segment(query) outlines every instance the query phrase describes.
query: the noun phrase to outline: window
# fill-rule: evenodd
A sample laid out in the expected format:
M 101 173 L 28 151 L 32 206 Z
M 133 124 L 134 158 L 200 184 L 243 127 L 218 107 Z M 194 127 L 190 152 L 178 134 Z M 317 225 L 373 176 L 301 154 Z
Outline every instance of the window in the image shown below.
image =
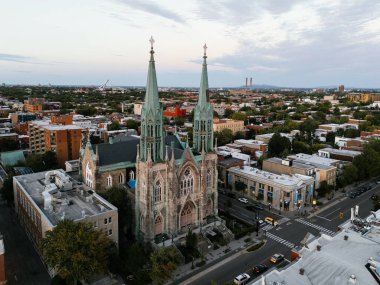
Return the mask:
M 124 184 L 124 177 L 123 173 L 120 173 L 119 176 L 119 184 Z
M 207 188 L 212 187 L 212 173 L 211 169 L 208 169 L 207 171 L 206 182 L 206 186 Z
M 94 221 L 93 223 L 93 227 L 96 228 L 97 228 L 97 221 Z
M 154 186 L 154 202 L 156 203 L 161 201 L 162 197 L 161 188 L 161 184 L 160 180 L 157 180 Z
M 135 171 L 130 171 L 129 174 L 129 178 L 130 180 L 134 180 L 135 177 L 134 172 Z
M 108 223 L 111 223 L 112 222 L 112 218 L 110 216 L 108 219 Z
M 93 179 L 92 172 L 89 165 L 89 161 L 86 165 L 85 178 L 86 178 L 85 181 L 86 185 L 87 185 L 92 188 L 93 186 Z
M 192 173 L 189 168 L 187 169 L 186 169 L 181 179 L 180 186 L 180 195 L 178 196 L 185 196 L 193 192 L 194 181 Z
M 110 174 L 107 178 L 107 187 L 112 187 L 112 178 Z
M 106 217 L 104 220 L 104 224 L 107 224 L 108 220 Z
M 112 229 L 109 229 L 108 234 L 109 236 L 112 235 Z

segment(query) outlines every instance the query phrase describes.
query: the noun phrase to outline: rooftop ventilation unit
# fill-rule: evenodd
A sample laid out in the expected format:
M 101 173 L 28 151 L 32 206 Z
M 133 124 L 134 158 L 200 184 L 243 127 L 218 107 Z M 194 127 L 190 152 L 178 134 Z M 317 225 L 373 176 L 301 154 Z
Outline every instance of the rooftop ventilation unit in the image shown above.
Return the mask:
M 349 279 L 349 283 L 352 284 L 356 284 L 357 282 L 356 276 L 355 275 L 351 275 Z

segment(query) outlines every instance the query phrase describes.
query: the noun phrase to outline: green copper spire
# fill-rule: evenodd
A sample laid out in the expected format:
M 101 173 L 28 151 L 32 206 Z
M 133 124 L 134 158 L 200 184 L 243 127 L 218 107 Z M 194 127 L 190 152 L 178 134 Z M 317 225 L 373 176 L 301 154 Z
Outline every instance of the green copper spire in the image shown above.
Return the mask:
M 193 148 L 198 152 L 202 152 L 202 145 L 204 145 L 204 151 L 208 152 L 213 150 L 213 108 L 209 101 L 208 78 L 206 58 L 207 58 L 206 52 L 207 48 L 206 43 L 203 48 L 204 48 L 204 52 L 202 70 L 201 80 L 199 93 L 198 102 L 195 108 L 194 115 L 193 140 Z
M 163 119 L 163 109 L 159 101 L 158 92 L 157 81 L 155 67 L 153 46 L 154 42 L 152 36 L 150 40 L 151 46 L 150 57 L 146 90 L 145 101 L 141 113 L 141 133 L 140 142 L 141 148 L 140 159 L 147 162 L 150 153 L 153 162 L 163 160 L 164 150 L 164 142 Z

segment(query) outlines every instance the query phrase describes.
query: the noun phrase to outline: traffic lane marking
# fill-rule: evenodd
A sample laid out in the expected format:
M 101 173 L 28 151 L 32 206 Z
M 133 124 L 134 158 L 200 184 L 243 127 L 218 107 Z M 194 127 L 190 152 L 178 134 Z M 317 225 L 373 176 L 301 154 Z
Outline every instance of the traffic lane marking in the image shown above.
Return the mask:
M 324 217 L 317 215 L 315 215 L 315 217 L 326 220 L 330 222 L 331 220 L 332 219 L 328 219 Z
M 327 217 L 335 213 L 340 210 L 342 209 L 340 208 L 339 208 L 323 216 L 326 217 Z

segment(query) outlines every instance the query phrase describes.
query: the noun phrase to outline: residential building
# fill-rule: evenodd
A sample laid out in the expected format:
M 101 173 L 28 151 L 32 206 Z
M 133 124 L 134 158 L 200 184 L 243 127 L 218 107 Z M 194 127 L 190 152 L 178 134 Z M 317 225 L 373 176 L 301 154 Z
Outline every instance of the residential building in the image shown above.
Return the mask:
M 319 189 L 321 181 L 326 181 L 328 185 L 335 186 L 336 184 L 336 179 L 338 171 L 345 164 L 338 160 L 322 157 L 315 155 L 311 155 L 301 153 L 293 155 L 290 155 L 286 158 L 295 162 L 313 166 L 315 169 L 315 189 Z
M 244 121 L 228 119 L 224 119 L 214 118 L 213 123 L 213 131 L 215 132 L 219 132 L 223 130 L 224 129 L 229 129 L 235 134 L 238 132 L 243 132 L 244 130 Z
M 137 115 L 141 115 L 141 111 L 143 104 L 141 103 L 135 103 L 134 106 L 134 114 Z
M 245 161 L 241 159 L 230 156 L 220 156 L 218 152 L 218 162 L 217 166 L 218 172 L 218 179 L 220 183 L 223 183 L 223 188 L 227 189 L 229 184 L 228 177 L 228 169 L 232 168 L 233 167 L 237 167 L 241 168 L 245 165 Z
M 44 101 L 45 103 L 45 99 L 43 98 L 30 98 L 26 100 L 24 100 L 24 111 L 31 113 L 37 113 L 42 112 Z
M 13 177 L 13 183 L 15 211 L 19 219 L 27 234 L 38 250 L 41 239 L 45 237 L 47 231 L 53 230 L 59 221 L 65 219 L 69 219 L 75 222 L 89 223 L 96 229 L 101 231 L 118 245 L 118 212 L 117 208 L 100 196 L 95 193 L 85 185 L 75 180 L 62 170 L 60 169 L 49 171 L 17 176 Z
M 267 144 L 268 144 L 270 140 L 274 134 L 275 133 L 270 133 L 266 134 L 256 135 L 255 139 L 259 141 L 261 141 Z M 292 133 L 280 133 L 281 136 L 284 137 L 288 138 L 290 141 L 291 142 L 292 142 L 294 137 L 298 132 L 299 134 L 299 130 L 294 130 L 290 132 Z
M 241 146 L 241 152 L 249 154 L 257 158 L 261 157 L 262 155 L 267 153 L 268 149 L 268 144 L 262 141 L 258 140 L 253 140 L 239 139 L 234 141 L 235 146 L 236 145 Z
M 246 166 L 242 168 L 237 167 L 228 169 L 228 179 L 230 187 L 234 190 L 242 191 L 251 198 L 262 198 L 264 204 L 270 204 L 275 209 L 280 210 L 282 209 L 292 211 L 296 210 L 298 207 L 311 204 L 314 190 L 314 178 L 309 176 L 298 174 L 286 175 L 284 174 L 280 175 L 273 173 Z M 243 185 L 244 190 L 237 189 L 239 185 Z
M 360 138 L 361 137 L 355 138 L 349 138 L 336 136 L 335 139 L 335 143 L 339 148 L 340 149 L 358 151 L 362 151 L 363 149 L 364 144 L 368 142 L 367 141 Z
M 345 150 L 341 150 L 330 148 L 324 148 L 318 150 L 318 155 L 321 157 L 330 158 L 342 161 L 352 162 L 354 158 L 362 153 L 363 152 L 357 151 Z
M 82 138 L 82 128 L 75 125 L 54 125 L 47 121 L 33 121 L 29 123 L 29 132 L 28 130 L 30 148 L 31 152 L 41 154 L 50 151 L 55 152 L 59 166 L 64 167 L 65 161 L 79 158 L 80 149 Z

